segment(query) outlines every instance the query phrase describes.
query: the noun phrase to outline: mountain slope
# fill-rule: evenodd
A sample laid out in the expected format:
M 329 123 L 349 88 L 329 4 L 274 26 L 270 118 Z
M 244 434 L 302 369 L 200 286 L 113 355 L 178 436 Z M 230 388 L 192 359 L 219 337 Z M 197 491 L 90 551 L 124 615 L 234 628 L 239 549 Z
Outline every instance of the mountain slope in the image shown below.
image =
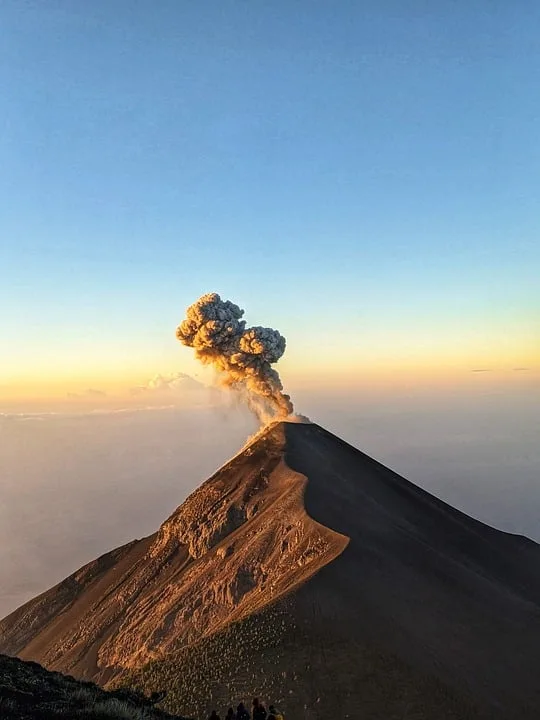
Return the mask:
M 382 696 L 402 697 L 401 712 L 413 702 L 399 688 L 429 686 L 420 695 L 431 700 L 412 717 L 466 717 L 447 699 L 457 693 L 472 714 L 484 711 L 494 717 L 538 717 L 540 705 L 535 673 L 540 637 L 540 548 L 530 540 L 491 529 L 443 503 L 316 425 L 277 423 L 194 492 L 152 536 L 110 552 L 0 622 L 0 650 L 38 660 L 50 667 L 105 682 L 138 670 L 153 660 L 152 669 L 136 676 L 147 687 L 161 662 L 161 673 L 174 666 L 188 677 L 194 667 L 193 687 L 201 686 L 192 706 L 202 709 L 206 694 L 224 699 L 234 688 L 208 683 L 210 667 L 204 659 L 218 643 L 222 677 L 244 676 L 244 685 L 233 692 L 259 692 L 278 665 L 282 680 L 275 679 L 267 690 L 287 701 L 299 717 L 303 701 L 319 693 L 352 717 L 370 687 L 383 687 Z M 241 631 L 247 624 L 260 630 L 255 653 L 253 642 L 244 649 Z M 367 657 L 383 658 L 373 665 Z M 292 682 L 291 673 L 303 679 Z

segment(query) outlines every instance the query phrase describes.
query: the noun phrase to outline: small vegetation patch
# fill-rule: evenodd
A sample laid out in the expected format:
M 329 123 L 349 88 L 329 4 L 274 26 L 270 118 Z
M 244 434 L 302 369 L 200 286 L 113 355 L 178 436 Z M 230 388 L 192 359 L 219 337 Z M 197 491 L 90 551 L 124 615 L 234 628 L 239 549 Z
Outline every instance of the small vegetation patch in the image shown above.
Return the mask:
M 351 645 L 347 639 L 336 640 L 330 631 L 324 637 L 309 624 L 299 627 L 286 611 L 286 604 L 282 603 L 230 626 L 226 630 L 180 652 L 152 662 L 122 680 L 146 694 L 163 687 L 169 692 L 163 706 L 171 712 L 183 711 L 193 717 L 205 719 L 215 707 L 223 718 L 226 708 L 259 697 L 267 706 L 272 703 L 284 711 L 285 717 L 297 720 L 322 720 L 326 718 L 363 720 L 480 720 L 485 718 L 468 698 L 458 696 L 435 678 L 417 673 L 393 656 L 382 654 L 366 646 Z

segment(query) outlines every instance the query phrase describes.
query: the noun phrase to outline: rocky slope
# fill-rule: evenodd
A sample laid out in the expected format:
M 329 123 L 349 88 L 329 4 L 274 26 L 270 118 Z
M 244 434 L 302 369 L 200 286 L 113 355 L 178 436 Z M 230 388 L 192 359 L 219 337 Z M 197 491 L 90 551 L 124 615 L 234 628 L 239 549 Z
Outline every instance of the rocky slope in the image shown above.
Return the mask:
M 190 696 L 188 712 L 205 710 L 205 703 L 263 691 L 286 702 L 298 717 L 325 717 L 339 706 L 340 717 L 361 717 L 357 709 L 380 687 L 379 709 L 410 717 L 469 717 L 532 718 L 540 715 L 540 697 L 535 676 L 540 636 L 540 548 L 529 540 L 495 531 L 446 505 L 316 425 L 278 423 L 217 472 L 181 505 L 154 535 L 108 553 L 0 622 L 0 651 L 38 660 L 50 667 L 107 683 L 131 675 L 148 690 L 170 671 L 190 677 L 189 692 L 178 689 L 178 703 Z
M 16 658 L 0 655 L 0 717 L 4 720 L 68 720 L 76 717 L 85 720 L 183 720 L 182 716 L 173 716 L 154 708 L 152 700 L 129 690 L 119 690 L 112 692 L 106 692 L 91 682 L 82 682 L 56 672 L 49 672 L 35 662 L 24 662 Z

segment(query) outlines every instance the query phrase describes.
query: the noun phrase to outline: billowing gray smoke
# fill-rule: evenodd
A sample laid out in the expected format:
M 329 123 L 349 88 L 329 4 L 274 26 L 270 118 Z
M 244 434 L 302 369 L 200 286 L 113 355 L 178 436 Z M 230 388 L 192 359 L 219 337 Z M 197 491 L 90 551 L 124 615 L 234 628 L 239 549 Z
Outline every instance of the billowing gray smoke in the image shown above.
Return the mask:
M 217 293 L 207 293 L 187 309 L 186 317 L 177 329 L 176 335 L 182 344 L 194 348 L 197 358 L 202 362 L 213 366 L 217 369 L 224 384 L 243 394 L 249 406 L 263 422 L 288 416 L 293 412 L 293 406 L 288 395 L 283 393 L 283 388 L 278 372 L 270 366 L 277 362 L 284 352 L 286 343 L 285 339 L 277 330 L 257 326 L 246 329 L 246 322 L 242 318 L 244 311 L 231 301 L 223 301 Z

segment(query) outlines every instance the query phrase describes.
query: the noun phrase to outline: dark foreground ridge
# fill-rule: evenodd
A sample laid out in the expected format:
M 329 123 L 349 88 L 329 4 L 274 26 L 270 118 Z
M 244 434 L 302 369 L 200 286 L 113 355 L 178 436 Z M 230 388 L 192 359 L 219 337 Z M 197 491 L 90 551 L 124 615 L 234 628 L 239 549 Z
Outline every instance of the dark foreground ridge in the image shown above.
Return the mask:
M 71 677 L 55 672 L 49 672 L 35 662 L 25 662 L 16 658 L 0 655 L 0 719 L 5 720 L 72 720 L 78 717 L 82 720 L 187 720 L 181 716 L 174 716 L 153 707 L 153 700 L 137 692 L 123 689 L 108 693 L 94 683 L 78 681 Z
M 525 538 L 498 531 L 447 505 L 315 424 L 276 423 L 205 482 L 149 537 L 117 549 L 92 562 L 0 622 L 0 652 L 38 661 L 47 667 L 107 685 L 128 684 L 147 693 L 167 689 L 166 709 L 202 719 L 215 707 L 227 707 L 252 696 L 276 703 L 294 720 L 337 718 L 443 720 L 488 717 L 492 720 L 539 720 L 538 656 L 540 645 L 540 546 Z

